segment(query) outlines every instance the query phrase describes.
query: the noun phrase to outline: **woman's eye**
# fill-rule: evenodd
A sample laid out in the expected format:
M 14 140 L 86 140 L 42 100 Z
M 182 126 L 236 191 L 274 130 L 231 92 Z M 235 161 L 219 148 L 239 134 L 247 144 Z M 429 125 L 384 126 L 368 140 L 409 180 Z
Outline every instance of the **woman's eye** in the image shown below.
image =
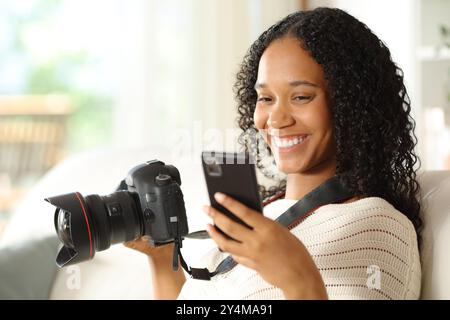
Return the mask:
M 261 97 L 256 101 L 261 102 L 270 102 L 271 100 L 271 98 L 265 97 Z
M 309 96 L 297 96 L 293 98 L 295 99 L 293 100 L 302 101 L 309 100 L 312 98 Z

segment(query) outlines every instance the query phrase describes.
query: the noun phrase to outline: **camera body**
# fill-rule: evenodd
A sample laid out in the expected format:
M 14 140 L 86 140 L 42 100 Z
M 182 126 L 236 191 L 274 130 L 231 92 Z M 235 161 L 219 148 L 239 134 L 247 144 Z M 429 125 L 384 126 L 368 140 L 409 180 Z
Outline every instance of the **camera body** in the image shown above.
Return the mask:
M 91 195 L 84 197 L 78 192 L 66 194 L 44 199 L 56 207 L 54 222 L 57 234 L 63 245 L 56 259 L 57 265 L 61 267 L 92 259 L 97 251 L 107 250 L 113 244 L 134 240 L 144 235 L 150 236 L 153 246 L 162 245 L 184 237 L 188 232 L 188 226 L 183 196 L 180 186 L 181 182 L 179 171 L 174 167 L 157 160 L 152 160 L 131 169 L 126 178 L 115 192 L 105 196 Z
M 185 236 L 188 232 L 188 226 L 183 196 L 182 192 L 180 188 L 181 182 L 180 176 L 178 171 L 174 166 L 166 165 L 162 162 L 157 160 L 153 160 L 133 168 L 128 174 L 125 180 L 128 192 L 135 193 L 139 199 L 141 214 L 143 221 L 143 235 L 149 235 L 152 241 L 155 246 L 171 242 L 180 235 Z

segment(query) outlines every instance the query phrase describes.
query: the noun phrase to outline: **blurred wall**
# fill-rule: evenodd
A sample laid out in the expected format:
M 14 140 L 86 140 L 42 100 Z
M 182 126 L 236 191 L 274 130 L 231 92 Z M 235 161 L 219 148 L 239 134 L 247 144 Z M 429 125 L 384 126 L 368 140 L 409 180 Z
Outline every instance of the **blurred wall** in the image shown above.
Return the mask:
M 414 65 L 415 27 L 414 25 L 415 21 L 414 10 L 416 4 L 414 0 L 398 0 L 394 1 L 388 0 L 309 0 L 309 8 L 319 7 L 321 6 L 336 7 L 345 10 L 367 25 L 388 47 L 395 62 L 403 69 L 405 76 L 405 84 L 411 92 L 415 91 L 414 82 Z
M 236 108 L 232 87 L 239 64 L 250 45 L 267 27 L 292 12 L 298 10 L 299 1 L 289 0 L 280 1 L 276 0 L 195 0 L 191 1 L 179 0 L 168 1 L 134 1 L 132 6 L 123 7 L 123 33 L 126 50 L 121 53 L 122 68 L 120 76 L 123 84 L 120 90 L 120 98 L 116 116 L 116 144 L 122 145 L 143 146 L 158 143 L 169 143 L 167 138 L 176 129 L 183 128 L 188 130 L 214 128 L 222 132 L 235 126 Z M 228 145 L 227 149 L 233 149 L 233 145 Z

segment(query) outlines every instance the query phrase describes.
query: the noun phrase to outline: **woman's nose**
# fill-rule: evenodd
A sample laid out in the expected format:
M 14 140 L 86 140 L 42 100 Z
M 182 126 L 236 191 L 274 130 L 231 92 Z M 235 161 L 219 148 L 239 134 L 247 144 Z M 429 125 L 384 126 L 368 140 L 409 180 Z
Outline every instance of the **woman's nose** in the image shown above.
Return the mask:
M 276 128 L 280 128 L 288 126 L 293 124 L 294 120 L 286 106 L 281 104 L 278 104 L 274 106 L 269 115 L 267 123 L 269 127 Z

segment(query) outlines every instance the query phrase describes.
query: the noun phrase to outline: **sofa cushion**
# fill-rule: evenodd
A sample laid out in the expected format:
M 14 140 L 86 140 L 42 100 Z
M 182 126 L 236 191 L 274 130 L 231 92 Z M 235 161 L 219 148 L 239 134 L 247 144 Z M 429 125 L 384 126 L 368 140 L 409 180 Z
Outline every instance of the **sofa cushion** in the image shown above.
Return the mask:
M 22 241 L 0 249 L 0 277 L 1 281 L 0 288 L 0 299 L 48 299 L 50 291 L 52 287 L 57 267 L 55 263 L 55 259 L 58 245 L 57 236 L 50 236 L 32 240 Z
M 422 233 L 422 248 L 421 252 L 422 274 L 422 288 L 421 299 L 450 299 L 450 275 L 448 271 L 450 268 L 450 256 L 448 248 L 450 241 L 450 171 L 428 171 L 420 175 L 420 182 L 422 190 L 422 207 L 424 227 Z

